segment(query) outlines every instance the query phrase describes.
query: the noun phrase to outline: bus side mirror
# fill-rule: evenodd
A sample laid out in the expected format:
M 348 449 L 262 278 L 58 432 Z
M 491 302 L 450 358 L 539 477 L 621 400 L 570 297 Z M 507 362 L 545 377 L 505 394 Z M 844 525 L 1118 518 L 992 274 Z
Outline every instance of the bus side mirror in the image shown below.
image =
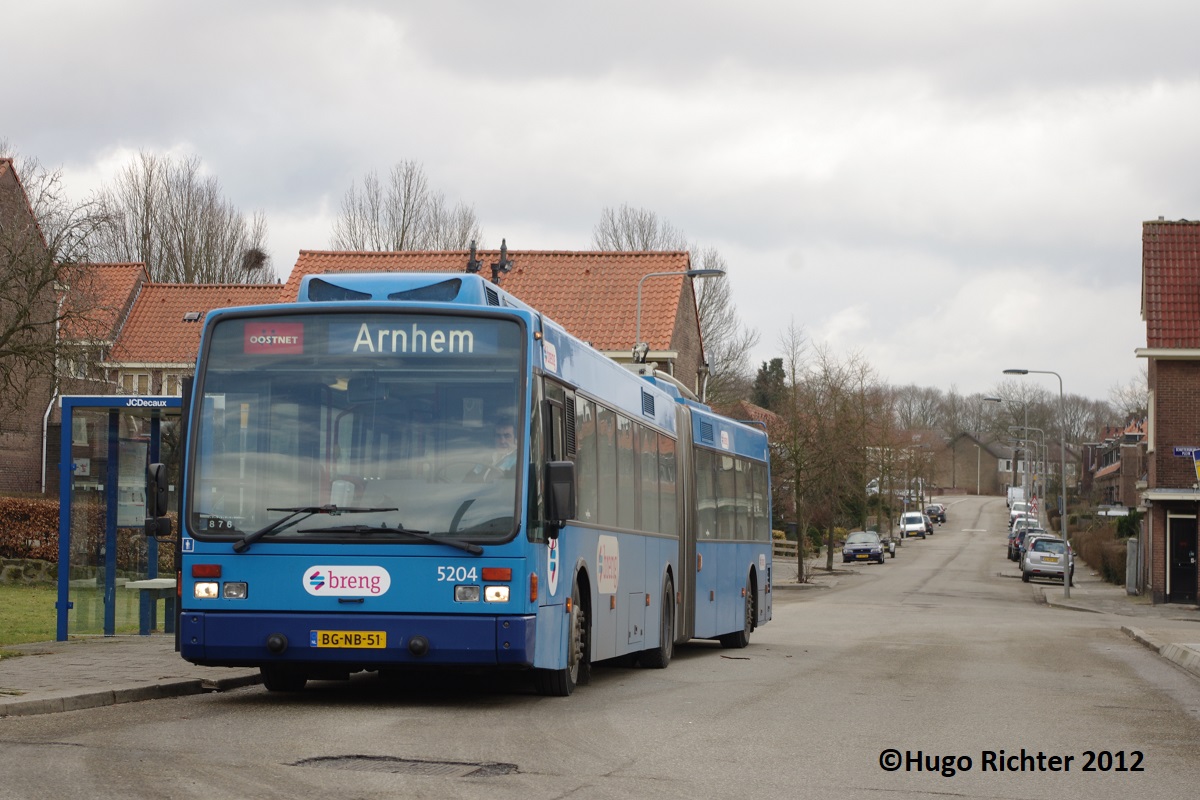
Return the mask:
M 147 469 L 147 509 L 148 515 L 145 521 L 145 535 L 157 538 L 169 536 L 171 532 L 171 520 L 166 516 L 168 509 L 168 480 L 166 464 L 161 463 L 153 463 Z
M 557 538 L 558 532 L 566 525 L 566 521 L 574 518 L 576 513 L 575 480 L 575 464 L 569 461 L 547 462 L 545 469 L 546 520 L 551 527 L 550 538 Z

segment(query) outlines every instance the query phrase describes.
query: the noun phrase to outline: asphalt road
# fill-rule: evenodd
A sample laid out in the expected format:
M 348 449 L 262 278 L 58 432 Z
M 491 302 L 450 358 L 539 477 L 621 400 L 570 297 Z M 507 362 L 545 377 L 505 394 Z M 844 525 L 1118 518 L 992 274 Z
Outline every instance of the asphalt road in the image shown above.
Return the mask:
M 711 642 L 682 647 L 666 671 L 605 664 L 571 698 L 542 698 L 517 676 L 414 675 L 391 683 L 366 675 L 345 683 L 315 683 L 302 695 L 271 695 L 260 687 L 57 714 L 0 719 L 0 798 L 449 798 L 738 798 L 771 796 L 829 798 L 1106 798 L 1191 796 L 1200 781 L 1200 681 L 1130 640 L 1111 617 L 1048 608 L 1004 556 L 1004 501 L 972 498 L 950 503 L 949 521 L 926 541 L 909 541 L 885 565 L 850 565 L 818 580 L 825 589 L 776 589 L 773 622 L 756 631 L 747 650 L 723 650 Z

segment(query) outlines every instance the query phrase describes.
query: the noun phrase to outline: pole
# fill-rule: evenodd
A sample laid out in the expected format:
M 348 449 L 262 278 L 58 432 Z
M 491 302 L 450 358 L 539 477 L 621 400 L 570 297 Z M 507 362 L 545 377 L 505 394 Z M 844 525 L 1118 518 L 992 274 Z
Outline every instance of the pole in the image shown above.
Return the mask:
M 980 445 L 976 444 L 977 452 L 977 477 L 976 496 L 980 496 L 981 459 L 981 449 Z
M 1070 598 L 1070 572 L 1073 560 L 1068 539 L 1067 518 L 1065 428 L 1066 424 L 1065 409 L 1065 403 L 1062 378 L 1057 372 L 1044 370 L 1006 369 L 1004 374 L 1048 374 L 1053 375 L 1058 379 L 1060 399 L 1060 456 L 1061 460 L 1060 489 L 1060 510 L 1061 534 L 1068 553 L 1068 559 L 1064 569 L 1064 598 Z

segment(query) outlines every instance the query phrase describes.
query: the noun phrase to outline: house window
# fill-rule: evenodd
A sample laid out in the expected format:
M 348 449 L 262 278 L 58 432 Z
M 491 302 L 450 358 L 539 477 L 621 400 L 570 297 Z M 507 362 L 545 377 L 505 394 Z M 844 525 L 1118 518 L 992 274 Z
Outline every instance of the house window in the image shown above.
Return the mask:
M 120 386 L 122 394 L 135 395 L 146 395 L 150 393 L 151 382 L 149 373 L 132 373 L 122 372 L 120 380 Z
M 184 376 L 181 374 L 166 373 L 163 377 L 162 394 L 168 396 L 181 396 L 182 392 L 182 383 Z
M 1147 452 L 1151 453 L 1155 452 L 1155 438 L 1156 396 L 1156 392 L 1152 389 L 1148 391 L 1148 413 L 1146 423 L 1146 432 Z
M 72 446 L 85 446 L 89 444 L 88 431 L 88 421 L 86 417 L 80 415 L 76 416 L 72 416 Z

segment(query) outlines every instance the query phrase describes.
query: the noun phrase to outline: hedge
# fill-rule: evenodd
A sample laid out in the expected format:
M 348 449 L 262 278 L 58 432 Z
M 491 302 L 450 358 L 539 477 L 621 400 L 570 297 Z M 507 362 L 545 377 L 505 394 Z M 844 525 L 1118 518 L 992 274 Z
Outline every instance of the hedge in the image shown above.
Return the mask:
M 1127 540 L 1118 537 L 1116 524 L 1108 521 L 1089 520 L 1081 529 L 1072 533 L 1072 542 L 1078 557 L 1094 570 L 1107 582 L 1117 585 L 1124 585 L 1126 576 Z
M 59 557 L 59 502 L 55 500 L 0 497 L 0 558 L 41 560 L 57 564 Z M 73 508 L 72 549 L 88 562 L 87 567 L 97 563 L 105 540 L 104 506 L 97 499 L 85 496 L 76 500 Z M 140 530 L 120 529 L 117 539 L 117 568 L 123 570 L 135 570 L 145 561 L 146 541 Z M 159 541 L 159 571 L 174 572 L 174 539 Z M 173 532 L 178 530 L 177 524 L 173 524 Z

